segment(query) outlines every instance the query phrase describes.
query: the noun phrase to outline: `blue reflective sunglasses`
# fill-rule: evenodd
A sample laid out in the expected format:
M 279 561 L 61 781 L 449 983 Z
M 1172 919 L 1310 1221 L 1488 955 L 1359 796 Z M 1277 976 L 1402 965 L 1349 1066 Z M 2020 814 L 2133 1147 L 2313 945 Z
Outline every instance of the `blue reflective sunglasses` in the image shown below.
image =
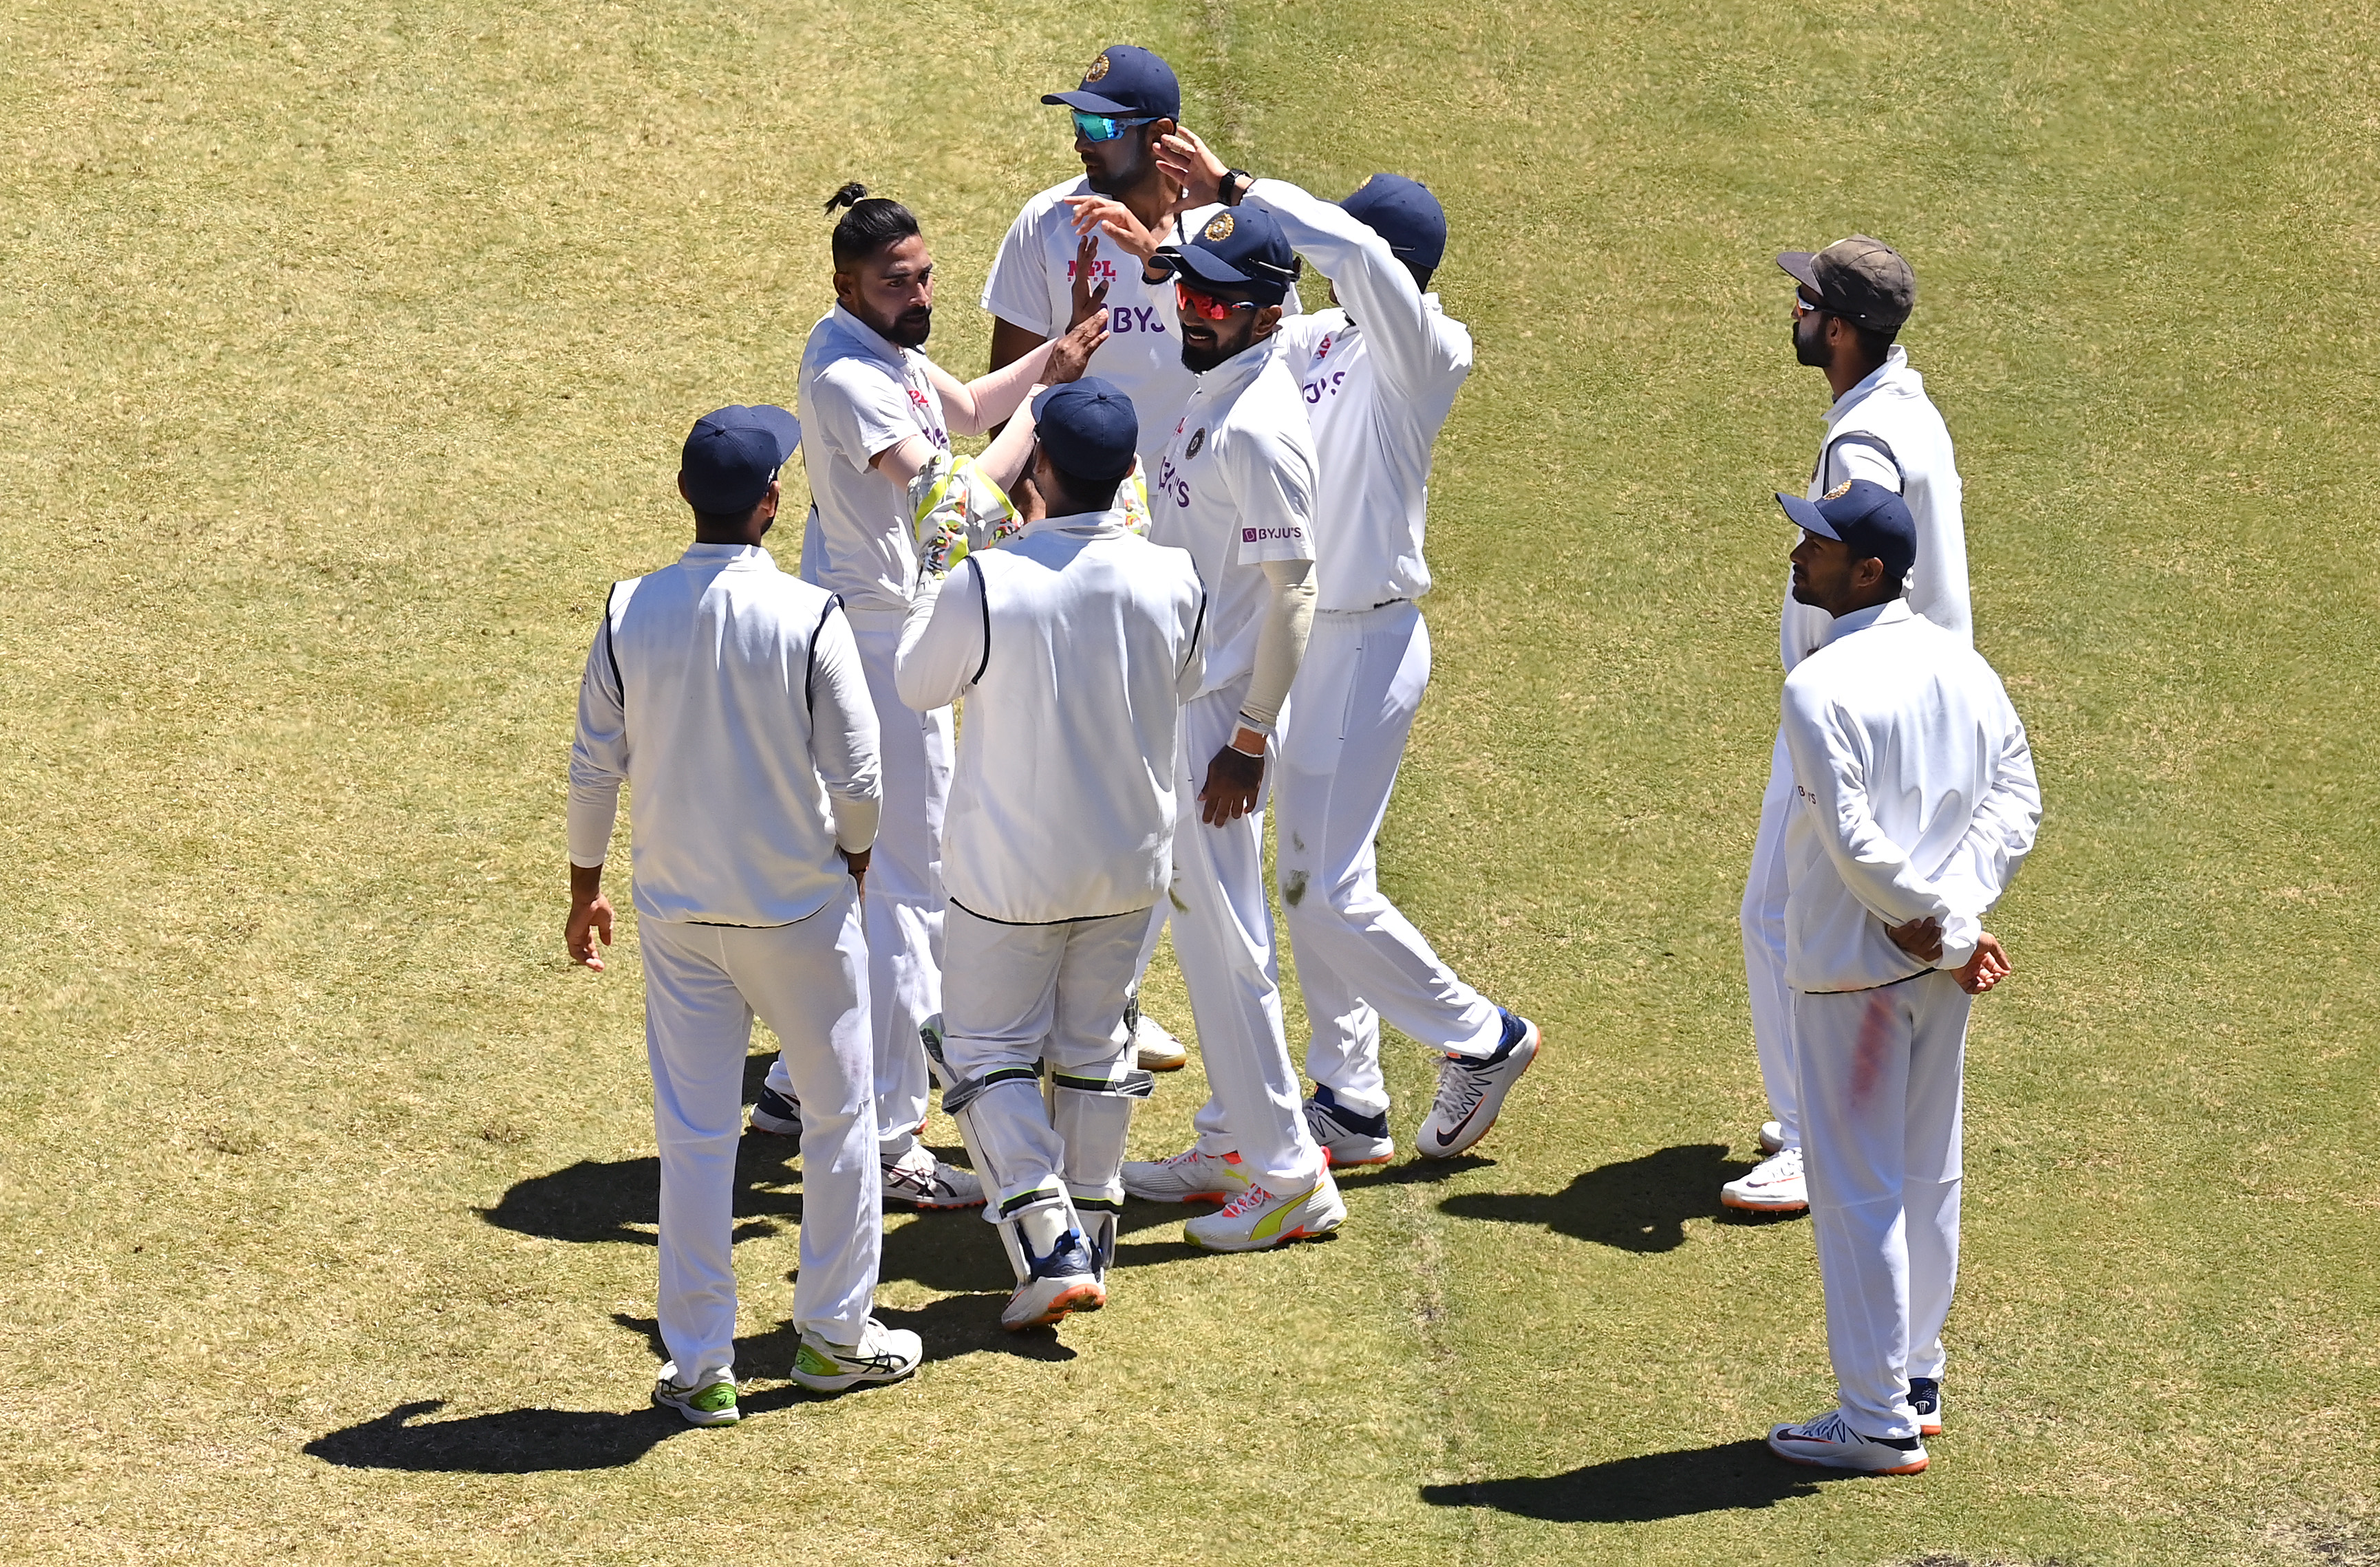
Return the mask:
M 1094 142 L 1103 142 L 1120 139 L 1127 128 L 1154 123 L 1154 117 L 1137 118 L 1123 118 L 1094 115 L 1075 109 L 1071 114 L 1076 130 L 1085 140 Z

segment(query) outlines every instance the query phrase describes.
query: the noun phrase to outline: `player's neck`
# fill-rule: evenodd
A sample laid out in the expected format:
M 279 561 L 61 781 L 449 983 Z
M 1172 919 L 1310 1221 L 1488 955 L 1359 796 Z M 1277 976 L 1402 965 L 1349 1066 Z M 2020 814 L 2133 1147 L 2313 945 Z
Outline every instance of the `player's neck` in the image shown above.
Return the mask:
M 1169 210 L 1177 194 L 1153 164 L 1150 173 L 1140 182 L 1118 198 L 1145 228 L 1161 235 L 1172 227 Z
M 1838 400 L 1853 387 L 1883 367 L 1886 361 L 1882 358 L 1869 360 L 1856 355 L 1843 355 L 1828 364 L 1826 371 L 1832 396 Z

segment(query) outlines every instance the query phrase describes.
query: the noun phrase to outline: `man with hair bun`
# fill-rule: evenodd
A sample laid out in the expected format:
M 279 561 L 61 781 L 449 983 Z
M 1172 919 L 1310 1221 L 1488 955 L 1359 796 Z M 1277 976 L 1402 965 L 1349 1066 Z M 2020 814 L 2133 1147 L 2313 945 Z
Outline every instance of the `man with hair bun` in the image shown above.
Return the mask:
M 978 544 L 1018 524 L 1003 492 L 1030 454 L 1029 418 L 977 459 L 953 458 L 950 435 L 981 433 L 1014 414 L 1038 382 L 1072 382 L 1105 334 L 1098 291 L 1082 289 L 1068 333 L 997 372 L 963 383 L 925 357 L 933 308 L 934 260 L 909 210 L 851 182 L 826 203 L 844 210 L 831 237 L 836 304 L 810 332 L 797 383 L 812 504 L 804 531 L 800 576 L 839 597 L 881 727 L 883 816 L 865 910 L 880 1159 L 886 1197 L 922 1209 L 970 1207 L 985 1200 L 976 1174 L 939 1160 L 918 1142 L 931 1088 L 920 1030 L 940 1009 L 943 901 L 940 841 L 951 773 L 952 716 L 947 707 L 920 714 L 901 702 L 894 672 L 902 623 L 923 574 L 918 527 L 929 526 L 924 551 L 946 561 L 971 529 Z M 755 1128 L 782 1134 L 799 1126 L 799 1107 L 781 1061 L 752 1111 Z

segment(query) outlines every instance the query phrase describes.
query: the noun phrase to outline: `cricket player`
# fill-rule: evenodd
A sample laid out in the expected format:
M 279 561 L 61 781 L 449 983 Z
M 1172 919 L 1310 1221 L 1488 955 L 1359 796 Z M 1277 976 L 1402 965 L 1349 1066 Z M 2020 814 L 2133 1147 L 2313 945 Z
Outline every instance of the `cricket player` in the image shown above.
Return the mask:
M 1189 200 L 1268 214 L 1331 283 L 1333 308 L 1283 324 L 1282 355 L 1300 384 L 1318 453 L 1322 503 L 1316 510 L 1318 609 L 1280 741 L 1275 847 L 1281 894 L 1312 1033 L 1305 1064 L 1317 1087 L 1303 1113 L 1335 1168 L 1387 1161 L 1394 1154 L 1378 1041 L 1381 1018 L 1443 1056 L 1437 1098 L 1416 1137 L 1425 1157 L 1452 1157 L 1480 1140 L 1540 1047 L 1536 1025 L 1491 1002 L 1458 978 L 1378 887 L 1375 844 L 1430 669 L 1430 641 L 1416 601 L 1432 585 L 1424 554 L 1427 480 L 1435 440 L 1473 363 L 1470 335 L 1426 290 L 1447 244 L 1444 211 L 1424 186 L 1397 175 L 1375 174 L 1342 203 L 1323 202 L 1293 184 L 1231 170 L 1187 129 L 1165 140 L 1160 164 Z
M 803 539 L 801 576 L 842 598 L 881 727 L 884 821 L 866 909 L 882 1181 L 887 1197 L 924 1209 L 973 1206 L 984 1200 L 976 1174 L 941 1161 L 917 1139 L 927 1111 L 929 1080 L 919 1028 L 941 1009 L 940 971 L 943 906 L 939 846 L 950 775 L 953 719 L 947 708 L 921 714 L 900 702 L 893 674 L 900 629 L 921 571 L 913 524 L 923 501 L 950 476 L 974 468 L 950 454 L 950 433 L 977 434 L 1010 418 L 1038 378 L 1072 379 L 1101 333 L 1096 289 L 1079 290 L 1079 325 L 1058 344 L 1045 345 L 1000 370 L 963 385 L 920 352 L 931 331 L 934 261 L 910 212 L 852 183 L 838 190 L 828 209 L 847 208 L 832 231 L 836 305 L 810 332 L 799 372 L 799 403 L 813 502 Z M 795 1124 L 791 1082 L 772 1069 L 752 1123 L 766 1132 Z
M 640 918 L 660 1173 L 658 1318 L 668 1354 L 652 1398 L 701 1426 L 738 1419 L 733 1363 L 736 1297 L 731 1255 L 732 1203 L 746 1055 L 756 1013 L 775 1031 L 799 1099 L 805 1198 L 793 1317 L 801 1335 L 791 1379 L 819 1391 L 900 1379 L 918 1366 L 920 1340 L 868 1316 L 879 1270 L 882 1219 L 859 890 L 880 820 L 879 728 L 847 621 L 832 594 L 780 573 L 762 543 L 780 505 L 779 470 L 800 439 L 795 418 L 782 407 L 729 406 L 698 420 L 685 443 L 678 489 L 695 515 L 695 541 L 676 565 L 613 587 L 585 665 L 570 771 L 568 829 L 572 900 L 565 938 L 573 959 L 600 972 L 614 917 L 601 882 L 623 782 L 632 786 L 633 898 Z
M 1912 271 L 1899 254 L 1875 238 L 1854 235 L 1815 253 L 1787 252 L 1777 259 L 1798 285 L 1793 307 L 1793 340 L 1799 363 L 1822 370 L 1834 395 L 1805 495 L 1813 500 L 1854 479 L 1876 483 L 1903 496 L 1914 521 L 1917 546 L 1907 594 L 1911 611 L 1970 643 L 1972 628 L 1959 479 L 1948 430 L 1895 337 L 1911 312 L 1916 293 Z M 1741 917 L 1756 1054 L 1774 1120 L 1761 1128 L 1762 1163 L 1721 1190 L 1724 1205 L 1751 1210 L 1791 1211 L 1806 1207 L 1803 1128 L 1797 1098 L 1790 993 L 1785 978 L 1783 837 L 1792 798 L 1790 765 L 1781 731 L 1775 744 Z M 1781 616 L 1780 651 L 1788 674 L 1826 638 L 1828 616 L 1788 590 Z
M 2005 951 L 1980 925 L 2034 845 L 2042 806 L 2025 732 L 1998 677 L 1963 635 L 1915 613 L 1902 586 L 1925 540 L 1905 500 L 1873 480 L 1847 480 L 1816 500 L 1778 496 L 1802 535 L 1791 556 L 1794 598 L 1829 618 L 1784 684 L 1781 714 L 1792 790 L 1784 842 L 1786 979 L 1791 992 L 1805 1154 L 1839 1406 L 1815 1419 L 1772 1427 L 1769 1446 L 1792 1462 L 1870 1472 L 1913 1474 L 1928 1464 L 1922 1439 L 1941 1429 L 1942 1332 L 1955 1282 L 1961 1198 L 1963 1046 L 1972 1000 L 2009 972 Z
M 1188 550 L 1211 597 L 1205 681 L 1183 715 L 1172 905 L 1173 936 L 1214 1097 L 1197 1116 L 1198 1143 L 1172 1160 L 1125 1165 L 1125 1189 L 1148 1200 L 1228 1199 L 1221 1211 L 1187 1221 L 1186 1238 L 1211 1250 L 1257 1250 L 1336 1229 L 1346 1209 L 1302 1113 L 1299 1080 L 1287 1053 L 1261 851 L 1266 750 L 1304 654 L 1312 619 L 1317 461 L 1302 399 L 1278 342 L 1282 302 L 1300 266 L 1281 227 L 1262 211 L 1214 213 L 1185 245 L 1155 249 L 1147 271 L 1175 277 L 1174 307 L 1184 362 L 1198 380 L 1162 456 L 1151 495 L 1151 541 Z
M 1069 319 L 1071 291 L 1083 264 L 1107 288 L 1111 335 L 1090 368 L 1132 399 L 1141 431 L 1140 457 L 1145 474 L 1154 474 L 1176 419 L 1196 384 L 1173 331 L 1170 277 L 1145 281 L 1140 260 L 1160 244 L 1184 244 L 1210 215 L 1204 208 L 1184 210 L 1157 164 L 1159 143 L 1179 122 L 1181 97 L 1178 79 L 1168 63 L 1149 50 L 1120 43 L 1104 49 L 1087 67 L 1077 90 L 1045 95 L 1041 103 L 1069 110 L 1074 149 L 1085 173 L 1037 194 L 1025 204 L 1000 247 L 983 289 L 982 307 L 994 317 L 990 364 L 996 371 L 1061 332 Z M 1135 1007 L 1138 1063 L 1144 1068 L 1171 1071 L 1186 1063 L 1181 1042 Z M 1130 225 L 1144 242 L 1135 249 L 1099 238 L 1099 216 Z M 1300 308 L 1293 289 L 1281 303 L 1290 315 Z M 1081 248 L 1087 237 L 1094 246 L 1086 260 Z M 1148 938 L 1152 952 L 1162 923 Z
M 1153 1080 L 1134 1066 L 1124 1011 L 1146 928 L 1171 876 L 1180 709 L 1205 683 L 1200 646 L 1208 599 L 1189 555 L 1134 534 L 1115 493 L 1135 465 L 1139 431 L 1130 398 L 1104 380 L 1087 377 L 1041 394 L 1000 439 L 1029 422 L 1037 438 L 1031 483 L 1045 515 L 922 588 L 908 612 L 896 666 L 902 698 L 919 711 L 967 701 L 945 832 L 944 1026 L 936 1049 L 944 1100 L 993 1197 L 986 1217 L 998 1224 L 1017 1281 L 1001 1323 L 1014 1331 L 1104 1306 L 1131 1110 Z

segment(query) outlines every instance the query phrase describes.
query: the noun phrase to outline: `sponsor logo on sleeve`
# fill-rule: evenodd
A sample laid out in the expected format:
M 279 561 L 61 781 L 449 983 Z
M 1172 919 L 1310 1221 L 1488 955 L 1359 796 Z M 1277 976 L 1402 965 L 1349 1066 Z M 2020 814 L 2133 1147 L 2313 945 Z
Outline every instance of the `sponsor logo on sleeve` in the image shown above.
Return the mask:
M 1302 527 L 1292 526 L 1284 528 L 1263 528 L 1243 527 L 1242 541 L 1245 544 L 1274 540 L 1293 541 L 1305 539 L 1305 534 Z

